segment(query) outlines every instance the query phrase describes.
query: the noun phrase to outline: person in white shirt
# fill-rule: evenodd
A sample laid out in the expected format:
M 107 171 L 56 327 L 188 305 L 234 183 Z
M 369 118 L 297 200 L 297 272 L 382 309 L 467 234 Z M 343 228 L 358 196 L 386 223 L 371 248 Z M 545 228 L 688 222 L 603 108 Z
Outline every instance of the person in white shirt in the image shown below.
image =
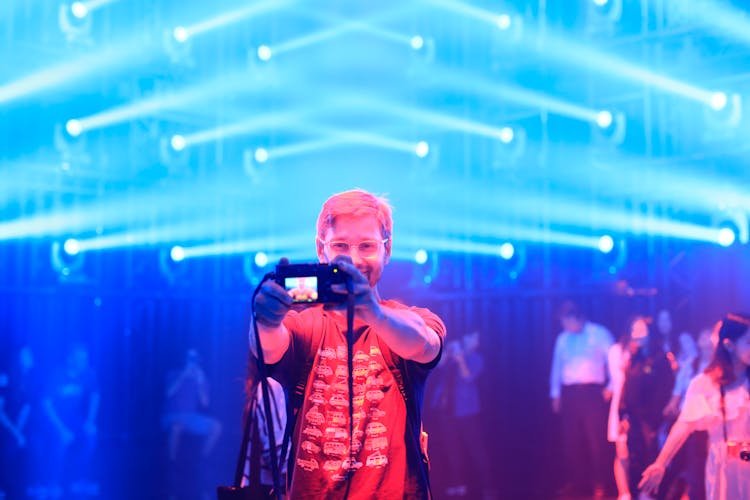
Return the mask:
M 656 459 L 643 473 L 639 487 L 646 492 L 655 492 L 662 480 L 667 466 L 691 434 L 698 430 L 708 430 L 709 450 L 706 466 L 706 498 L 710 500 L 730 500 L 750 497 L 750 393 L 748 389 L 750 382 L 750 314 L 729 314 L 723 319 L 719 332 L 719 340 L 712 361 L 707 368 L 690 382 L 679 418 L 673 426 L 661 451 Z
M 604 326 L 588 321 L 575 302 L 567 301 L 560 308 L 559 317 L 563 330 L 556 339 L 550 376 L 550 397 L 553 411 L 561 416 L 563 451 L 567 482 L 560 492 L 561 495 L 592 494 L 596 497 L 604 497 L 604 485 L 608 475 L 606 447 L 607 402 L 611 397 L 611 387 L 607 385 L 607 364 L 608 352 L 614 341 L 611 334 Z

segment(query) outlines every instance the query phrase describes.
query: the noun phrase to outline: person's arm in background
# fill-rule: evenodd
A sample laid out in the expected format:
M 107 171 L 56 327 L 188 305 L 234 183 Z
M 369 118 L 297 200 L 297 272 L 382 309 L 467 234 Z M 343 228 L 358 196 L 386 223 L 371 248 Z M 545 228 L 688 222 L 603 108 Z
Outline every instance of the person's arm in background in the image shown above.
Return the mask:
M 665 473 L 666 468 L 692 432 L 694 431 L 695 423 L 687 422 L 678 419 L 674 424 L 670 431 L 663 447 L 653 464 L 649 465 L 644 471 L 638 486 L 646 494 L 656 493 Z
M 611 353 L 611 349 L 614 344 L 613 336 L 609 330 L 605 327 L 601 325 L 602 331 L 602 339 L 604 351 L 604 359 L 607 366 L 605 372 L 608 376 L 608 381 L 603 391 L 602 397 L 605 401 L 609 401 L 613 395 L 614 382 L 611 375 L 613 370 L 610 366 L 609 354 Z
M 100 403 L 100 395 L 97 389 L 91 393 L 89 400 L 89 405 L 87 414 L 87 418 L 84 424 L 84 431 L 91 436 L 96 434 L 97 430 L 96 421 L 98 414 Z
M 73 441 L 74 436 L 73 434 L 60 418 L 51 399 L 49 398 L 44 398 L 42 405 L 45 413 L 54 427 L 58 432 L 63 443 L 66 445 Z
M 562 352 L 563 348 L 562 343 L 562 333 L 557 338 L 554 349 L 551 369 L 550 374 L 550 396 L 552 409 L 554 413 L 559 413 L 560 409 L 560 397 L 562 373 Z
M 0 426 L 5 427 L 8 431 L 16 440 L 19 446 L 21 447 L 25 446 L 25 440 L 21 432 L 12 421 L 9 417 L 6 411 L 5 406 L 5 400 L 3 396 L 0 396 Z

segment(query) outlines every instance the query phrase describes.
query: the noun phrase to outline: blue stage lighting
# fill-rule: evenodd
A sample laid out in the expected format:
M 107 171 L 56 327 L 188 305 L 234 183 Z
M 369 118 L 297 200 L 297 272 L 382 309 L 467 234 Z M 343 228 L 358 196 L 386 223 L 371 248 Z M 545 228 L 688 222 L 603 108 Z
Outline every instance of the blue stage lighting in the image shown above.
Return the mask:
M 608 1 L 609 0 L 593 0 L 593 3 L 598 6 L 603 6 L 607 5 Z
M 711 95 L 710 101 L 710 105 L 714 110 L 719 111 L 725 108 L 728 101 L 727 94 L 723 92 L 716 92 Z
M 411 38 L 410 43 L 411 47 L 415 50 L 420 50 L 424 45 L 424 40 L 422 36 L 416 35 Z
M 606 110 L 598 113 L 596 120 L 597 124 L 600 128 L 605 129 L 611 126 L 613 122 L 613 116 L 611 112 Z
M 602 253 L 607 254 L 611 252 L 614 248 L 614 241 L 611 235 L 604 235 L 599 238 L 598 247 Z
M 173 149 L 177 152 L 181 151 L 185 148 L 187 144 L 184 136 L 178 134 L 171 136 L 170 144 Z
M 67 133 L 72 137 L 78 137 L 82 133 L 83 129 L 82 125 L 80 121 L 76 119 L 71 119 L 66 122 L 65 128 Z
M 172 35 L 175 40 L 180 43 L 183 43 L 187 41 L 189 37 L 189 33 L 187 29 L 183 26 L 179 26 L 174 28 Z
M 268 151 L 264 148 L 260 147 L 255 150 L 254 155 L 255 160 L 259 163 L 264 163 L 268 160 L 269 156 L 269 155 Z
M 427 251 L 423 249 L 420 249 L 415 252 L 414 256 L 414 260 L 416 263 L 421 265 L 426 263 L 428 259 L 428 255 Z
M 263 61 L 267 61 L 271 59 L 272 53 L 271 48 L 267 45 L 260 45 L 257 49 L 257 54 L 259 59 Z
M 73 238 L 70 238 L 65 241 L 63 245 L 63 249 L 68 255 L 73 256 L 77 255 L 80 250 L 79 241 Z
M 89 11 L 88 6 L 83 2 L 77 1 L 71 4 L 71 11 L 74 16 L 79 19 L 83 19 L 88 15 Z
M 734 228 L 727 225 L 725 225 L 719 229 L 717 237 L 717 243 L 721 246 L 728 247 L 734 244 L 737 240 L 737 234 Z
M 429 144 L 425 141 L 419 141 L 415 147 L 415 151 L 416 155 L 420 158 L 422 158 L 426 157 L 429 153 Z
M 173 246 L 170 251 L 170 258 L 175 262 L 179 262 L 185 259 L 185 251 L 183 247 L 179 246 Z
M 255 265 L 261 268 L 265 267 L 268 263 L 269 259 L 268 255 L 264 252 L 257 252 L 254 257 L 254 259 Z
M 512 23 L 512 19 L 510 15 L 506 14 L 502 14 L 498 16 L 497 21 L 497 25 L 499 29 L 504 31 L 509 29 L 510 28 Z
M 504 127 L 500 129 L 499 134 L 500 141 L 506 144 L 510 144 L 514 140 L 515 134 L 513 128 L 509 127 Z
M 502 259 L 507 260 L 512 259 L 515 253 L 515 248 L 513 244 L 509 242 L 506 242 L 501 245 L 499 250 L 499 254 Z

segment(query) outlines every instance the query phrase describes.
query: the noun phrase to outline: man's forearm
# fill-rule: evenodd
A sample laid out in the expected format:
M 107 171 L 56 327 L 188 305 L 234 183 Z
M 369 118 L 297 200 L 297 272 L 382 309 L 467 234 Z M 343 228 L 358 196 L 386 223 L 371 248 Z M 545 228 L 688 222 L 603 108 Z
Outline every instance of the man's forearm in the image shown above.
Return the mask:
M 428 327 L 422 318 L 414 312 L 406 310 L 395 310 L 383 308 L 377 318 L 370 323 L 380 337 L 388 346 L 392 350 L 402 358 L 422 363 L 432 362 L 438 355 L 440 348 L 440 339 L 437 333 Z
M 282 324 L 276 327 L 272 327 L 260 324 L 258 324 L 261 344 L 263 351 L 264 361 L 268 364 L 273 364 L 279 361 L 287 351 L 290 343 L 290 334 L 287 328 Z M 249 336 L 250 348 L 253 355 L 257 356 L 255 332 L 251 321 L 249 332 Z

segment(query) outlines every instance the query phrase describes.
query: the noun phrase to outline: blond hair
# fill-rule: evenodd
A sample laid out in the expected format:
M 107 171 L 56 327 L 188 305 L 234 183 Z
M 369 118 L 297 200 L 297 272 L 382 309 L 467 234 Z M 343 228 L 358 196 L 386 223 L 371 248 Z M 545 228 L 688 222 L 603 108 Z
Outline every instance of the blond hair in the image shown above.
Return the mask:
M 342 216 L 362 217 L 369 216 L 375 217 L 380 224 L 383 238 L 390 239 L 392 235 L 392 208 L 385 197 L 375 195 L 361 189 L 355 189 L 335 194 L 328 198 L 323 205 L 317 221 L 317 236 L 319 240 L 323 240 L 328 229 L 333 226 L 337 217 Z

